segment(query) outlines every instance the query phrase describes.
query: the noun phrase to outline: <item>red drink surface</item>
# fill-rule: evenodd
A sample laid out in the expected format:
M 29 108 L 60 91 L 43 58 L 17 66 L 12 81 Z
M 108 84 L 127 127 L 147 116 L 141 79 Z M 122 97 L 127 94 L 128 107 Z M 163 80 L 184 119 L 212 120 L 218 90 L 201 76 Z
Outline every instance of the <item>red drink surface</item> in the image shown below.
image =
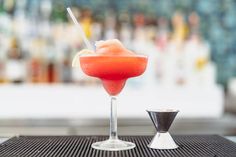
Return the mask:
M 97 77 L 101 79 L 104 87 L 109 94 L 113 96 L 119 94 L 123 88 L 127 79 L 131 77 L 135 77 L 140 75 L 145 71 L 147 63 L 147 57 L 145 56 L 136 55 L 128 56 L 122 56 L 96 55 L 94 56 L 81 56 L 80 59 L 80 64 L 83 71 L 86 74 L 93 77 Z

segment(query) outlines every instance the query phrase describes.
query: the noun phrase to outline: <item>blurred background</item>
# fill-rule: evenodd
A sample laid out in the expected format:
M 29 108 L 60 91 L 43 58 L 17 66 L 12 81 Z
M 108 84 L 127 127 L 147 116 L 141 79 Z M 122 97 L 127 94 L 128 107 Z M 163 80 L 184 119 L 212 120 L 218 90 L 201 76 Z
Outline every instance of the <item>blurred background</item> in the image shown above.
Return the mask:
M 181 110 L 171 129 L 173 134 L 207 134 L 236 135 L 236 79 L 236 1 L 232 0 L 223 1 L 219 0 L 175 0 L 121 0 L 117 1 L 107 0 L 24 0 L 0 0 L 0 126 L 0 136 L 11 136 L 19 134 L 30 135 L 39 135 L 108 134 L 109 114 L 109 98 L 102 87 L 99 80 L 84 75 L 80 68 L 71 68 L 71 60 L 76 53 L 85 47 L 77 29 L 66 12 L 66 7 L 70 7 L 81 24 L 86 35 L 92 43 L 98 40 L 103 40 L 117 38 L 129 49 L 138 53 L 148 55 L 149 59 L 148 67 L 143 76 L 130 79 L 119 97 L 118 113 L 119 135 L 152 135 L 155 131 L 145 109 L 150 108 L 175 108 Z

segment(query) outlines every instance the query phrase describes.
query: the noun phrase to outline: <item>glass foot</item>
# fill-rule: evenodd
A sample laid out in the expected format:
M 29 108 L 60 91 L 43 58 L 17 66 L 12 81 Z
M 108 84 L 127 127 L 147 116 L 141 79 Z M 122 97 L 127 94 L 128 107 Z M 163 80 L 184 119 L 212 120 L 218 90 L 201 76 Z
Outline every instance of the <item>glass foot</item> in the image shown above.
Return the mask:
M 128 142 L 117 139 L 110 139 L 103 141 L 94 143 L 92 144 L 92 148 L 100 150 L 112 151 L 116 151 L 125 150 L 131 149 L 135 147 L 135 144 L 131 142 Z

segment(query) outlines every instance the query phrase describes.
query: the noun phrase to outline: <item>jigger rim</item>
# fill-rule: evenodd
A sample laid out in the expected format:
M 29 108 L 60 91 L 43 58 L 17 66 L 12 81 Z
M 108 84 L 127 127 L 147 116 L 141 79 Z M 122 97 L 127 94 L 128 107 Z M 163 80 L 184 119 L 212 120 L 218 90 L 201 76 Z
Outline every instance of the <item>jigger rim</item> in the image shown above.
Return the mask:
M 172 112 L 179 112 L 179 110 L 178 109 L 164 108 L 162 109 L 146 109 L 147 112 L 167 112 L 165 113 Z

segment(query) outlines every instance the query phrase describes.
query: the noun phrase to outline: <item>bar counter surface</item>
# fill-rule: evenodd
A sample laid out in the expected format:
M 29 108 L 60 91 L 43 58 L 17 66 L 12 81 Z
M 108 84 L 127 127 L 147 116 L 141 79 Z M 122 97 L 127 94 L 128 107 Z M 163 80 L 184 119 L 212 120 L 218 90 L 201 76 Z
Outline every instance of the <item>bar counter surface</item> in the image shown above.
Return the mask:
M 91 148 L 91 145 L 93 142 L 103 140 L 107 138 L 106 136 L 18 136 L 10 138 L 1 138 L 2 143 L 0 145 L 0 156 L 8 157 L 19 156 L 29 157 L 52 156 L 62 157 L 65 156 L 70 157 L 79 156 L 88 157 L 92 156 L 97 157 L 97 156 L 102 157 L 154 157 L 158 156 L 163 157 L 216 157 L 236 157 L 236 137 L 227 137 L 228 139 L 218 135 L 174 135 L 173 137 L 180 148 L 169 150 L 163 150 L 151 149 L 147 147 L 148 143 L 152 140 L 152 136 L 120 136 L 121 139 L 133 142 L 137 145 L 134 149 L 123 151 L 102 151 Z M 229 139 L 233 141 L 227 140 Z

